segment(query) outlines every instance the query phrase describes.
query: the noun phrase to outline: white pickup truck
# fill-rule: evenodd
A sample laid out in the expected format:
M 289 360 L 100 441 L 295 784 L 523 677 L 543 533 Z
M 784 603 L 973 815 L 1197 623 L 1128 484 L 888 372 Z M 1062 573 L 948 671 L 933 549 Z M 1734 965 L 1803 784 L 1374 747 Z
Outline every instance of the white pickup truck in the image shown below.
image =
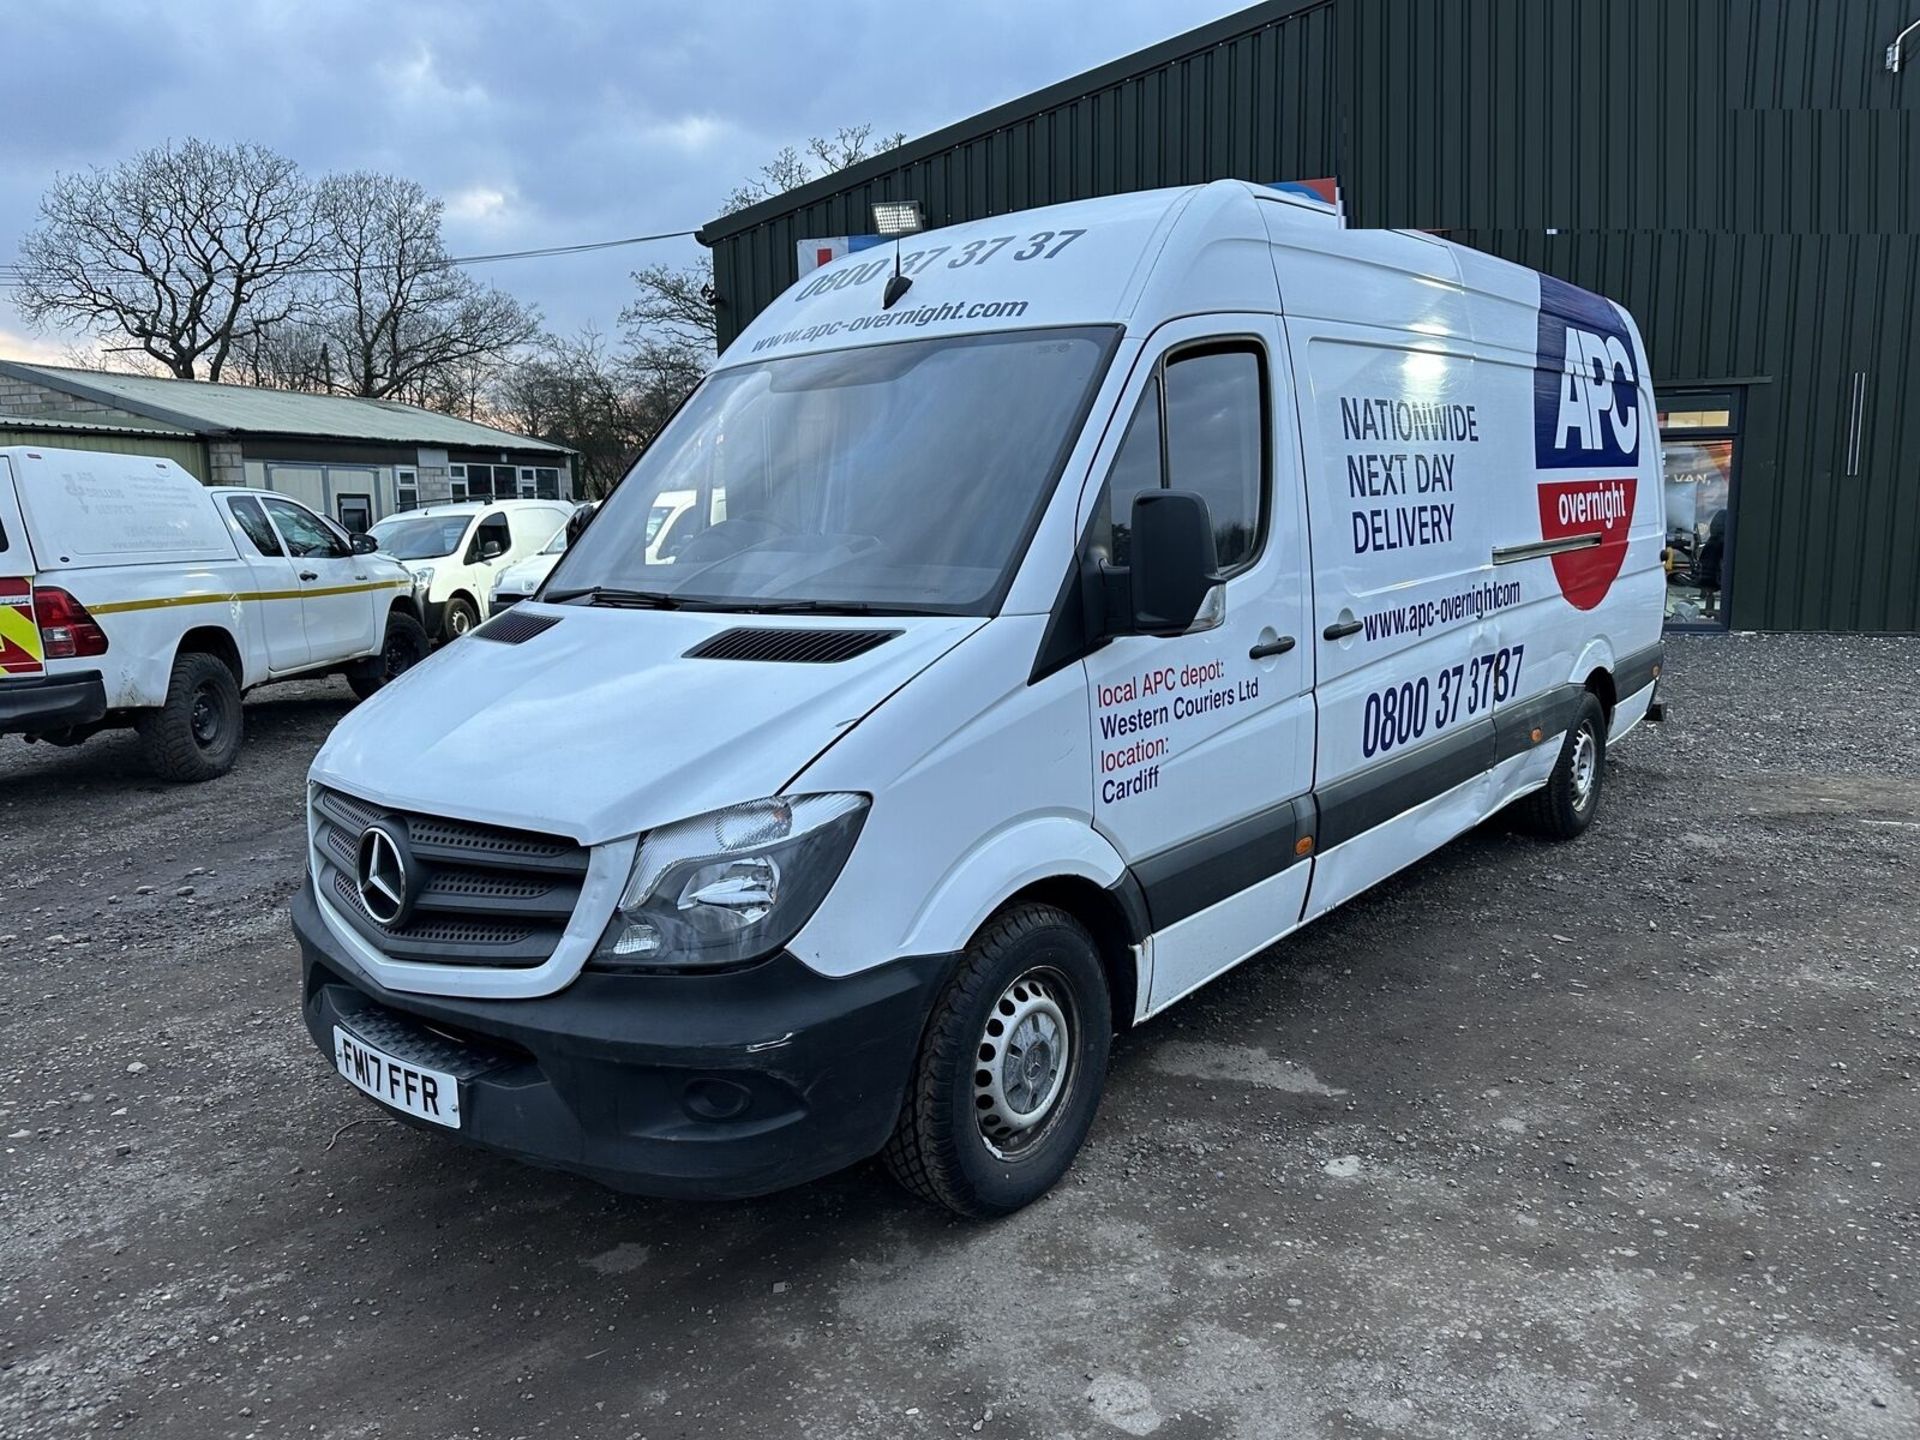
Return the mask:
M 424 657 L 429 649 L 410 572 L 299 503 L 268 491 L 204 486 L 172 461 L 38 447 L 0 448 L 0 732 L 71 746 L 108 727 L 137 728 L 155 772 L 176 782 L 208 780 L 231 768 L 243 737 L 242 692 L 266 682 L 340 672 L 363 698 Z

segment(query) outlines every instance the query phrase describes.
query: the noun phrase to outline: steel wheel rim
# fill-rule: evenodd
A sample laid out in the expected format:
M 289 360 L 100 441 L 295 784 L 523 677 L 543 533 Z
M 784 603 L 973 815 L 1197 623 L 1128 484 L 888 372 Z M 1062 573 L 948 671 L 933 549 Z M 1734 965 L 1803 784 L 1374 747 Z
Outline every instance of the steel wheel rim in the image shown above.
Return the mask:
M 998 1158 L 1015 1159 L 1035 1148 L 1059 1113 L 1076 1061 L 1077 1023 L 1070 992 L 1058 972 L 1042 966 L 1024 973 L 1008 986 L 991 1009 L 976 1048 L 973 1094 L 977 1128 L 984 1144 Z
M 1585 810 L 1591 802 L 1595 791 L 1598 771 L 1598 745 L 1590 724 L 1582 724 L 1576 734 L 1572 759 L 1572 793 L 1575 809 Z
M 202 685 L 196 689 L 189 719 L 190 729 L 195 743 L 203 749 L 212 746 L 218 739 L 221 726 L 220 708 L 211 685 Z
M 386 679 L 393 679 L 410 668 L 412 663 L 411 644 L 398 635 L 389 639 L 385 648 Z
M 468 633 L 471 623 L 465 611 L 461 609 L 454 609 L 449 616 L 449 629 L 456 638 Z

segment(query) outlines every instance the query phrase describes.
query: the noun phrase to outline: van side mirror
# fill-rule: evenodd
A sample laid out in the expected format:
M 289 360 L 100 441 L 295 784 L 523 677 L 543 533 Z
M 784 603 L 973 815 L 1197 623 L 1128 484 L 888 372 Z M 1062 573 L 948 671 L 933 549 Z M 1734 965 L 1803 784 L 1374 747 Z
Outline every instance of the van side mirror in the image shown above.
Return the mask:
M 350 547 L 353 554 L 360 555 L 375 553 L 378 549 L 378 542 L 370 534 L 362 533 L 355 533 L 350 538 Z
M 487 562 L 498 558 L 503 552 L 501 545 L 495 540 L 483 540 L 479 546 L 478 558 L 482 562 Z
M 1196 492 L 1154 489 L 1136 495 L 1131 510 L 1130 588 L 1133 631 L 1138 634 L 1172 636 L 1215 627 L 1224 619 L 1224 595 L 1218 573 L 1214 533 L 1206 500 Z

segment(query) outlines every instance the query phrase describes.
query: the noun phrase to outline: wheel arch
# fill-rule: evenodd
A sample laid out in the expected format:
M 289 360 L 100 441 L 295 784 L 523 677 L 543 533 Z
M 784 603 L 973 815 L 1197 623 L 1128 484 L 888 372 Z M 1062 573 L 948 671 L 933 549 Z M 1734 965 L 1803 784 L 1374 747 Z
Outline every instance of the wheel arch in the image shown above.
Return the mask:
M 211 654 L 222 661 L 233 675 L 236 683 L 244 689 L 248 683 L 242 654 L 237 641 L 230 631 L 218 625 L 201 625 L 184 632 L 176 648 L 174 659 L 189 653 Z
M 1610 644 L 1604 639 L 1594 638 L 1581 650 L 1569 676 L 1569 681 L 1596 695 L 1602 706 L 1607 722 L 1611 723 L 1618 696 L 1614 677 L 1615 657 Z
M 1129 906 L 1129 888 L 1100 886 L 1080 875 L 1061 875 L 1034 882 L 1012 896 L 994 912 L 1022 903 L 1040 903 L 1060 910 L 1076 918 L 1092 935 L 1108 985 L 1114 1031 L 1123 1033 L 1134 1025 L 1142 994 L 1148 989 L 1142 970 L 1141 946 L 1146 938 L 1144 909 Z

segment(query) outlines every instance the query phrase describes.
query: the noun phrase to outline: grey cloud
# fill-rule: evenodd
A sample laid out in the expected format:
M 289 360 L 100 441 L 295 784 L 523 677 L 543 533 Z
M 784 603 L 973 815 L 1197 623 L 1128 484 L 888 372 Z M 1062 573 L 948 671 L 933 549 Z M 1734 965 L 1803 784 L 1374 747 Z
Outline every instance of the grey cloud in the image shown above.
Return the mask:
M 811 11 L 784 4 L 655 5 L 586 0 L 560 5 L 332 0 L 328 3 L 88 0 L 84 3 L 8 7 L 10 114 L 0 128 L 0 258 L 9 258 L 53 172 L 112 161 L 172 136 L 259 141 L 294 157 L 312 172 L 368 167 L 412 176 L 450 200 L 449 243 L 465 254 L 694 226 L 712 217 L 724 193 L 782 146 L 851 122 L 920 134 L 1215 17 L 1230 6 L 1193 0 L 1122 0 L 1097 6 L 994 0 L 940 8 L 857 0 Z M 635 264 L 697 257 L 688 240 L 647 250 L 488 266 L 490 278 L 541 306 L 555 328 L 613 324 Z M 490 191 L 506 197 L 498 209 L 453 203 Z M 0 332 L 23 328 L 0 290 Z

